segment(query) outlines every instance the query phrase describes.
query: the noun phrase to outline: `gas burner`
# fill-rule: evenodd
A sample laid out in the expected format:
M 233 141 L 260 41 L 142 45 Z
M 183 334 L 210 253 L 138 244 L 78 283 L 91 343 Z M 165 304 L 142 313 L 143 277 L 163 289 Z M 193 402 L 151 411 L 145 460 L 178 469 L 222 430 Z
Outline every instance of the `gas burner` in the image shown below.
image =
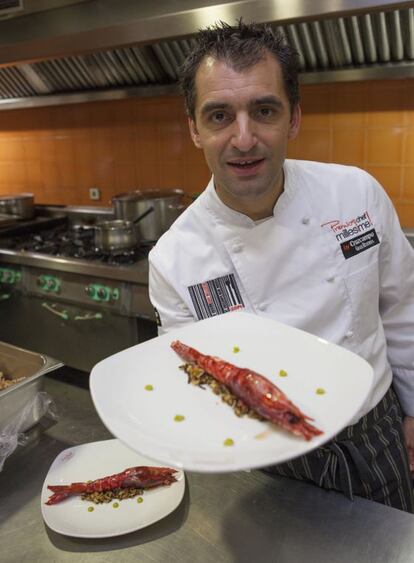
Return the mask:
M 120 265 L 132 265 L 147 256 L 154 243 L 145 241 L 138 247 L 110 252 L 101 251 L 95 247 L 94 234 L 94 227 L 77 225 L 70 228 L 65 224 L 56 227 L 12 237 L 8 241 L 8 248 L 19 251 L 31 252 L 64 258 L 70 258 L 93 262 L 97 262 L 115 266 Z

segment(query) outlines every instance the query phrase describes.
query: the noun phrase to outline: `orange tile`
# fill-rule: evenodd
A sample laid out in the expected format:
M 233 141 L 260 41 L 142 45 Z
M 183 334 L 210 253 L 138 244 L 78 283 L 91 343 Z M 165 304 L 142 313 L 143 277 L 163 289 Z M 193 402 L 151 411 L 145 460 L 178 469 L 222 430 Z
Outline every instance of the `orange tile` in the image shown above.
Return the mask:
M 128 161 L 134 159 L 135 146 L 134 145 L 134 129 L 131 127 L 120 127 L 118 126 L 113 128 L 113 143 L 114 157 L 116 162 Z
M 399 81 L 395 83 L 390 83 L 382 81 L 373 81 L 369 84 L 367 94 L 369 103 L 368 116 L 368 126 L 373 127 L 397 127 L 405 124 L 406 115 L 404 111 L 405 94 L 403 82 Z
M 37 160 L 41 159 L 42 155 L 42 145 L 39 136 L 34 134 L 29 134 L 24 136 L 23 141 L 23 152 L 25 160 Z
M 13 161 L 0 161 L 0 185 L 4 187 L 10 186 L 10 187 L 18 185 L 24 187 L 26 180 L 26 173 L 25 168 L 22 163 L 17 163 Z
M 287 158 L 296 159 L 300 159 L 302 158 L 301 145 L 298 137 L 295 139 L 293 139 L 289 141 L 287 148 Z M 300 133 L 299 136 L 300 138 Z
M 366 130 L 366 162 L 373 165 L 396 164 L 402 162 L 403 139 L 404 129 L 396 127 L 394 128 L 370 129 Z
M 114 159 L 114 141 L 110 129 L 105 128 L 100 130 L 98 129 L 94 129 L 94 133 L 92 139 L 92 158 L 98 160 L 105 160 L 105 161 Z
M 333 139 L 332 160 L 337 163 L 356 165 L 361 165 L 364 160 L 364 149 L 365 129 L 333 129 Z
M 93 138 L 91 134 L 87 134 L 88 132 L 83 133 L 75 136 L 73 140 L 73 158 L 76 166 L 87 163 L 92 167 L 94 162 L 92 155 Z
M 414 164 L 414 127 L 407 128 L 405 138 L 405 142 L 403 160 L 405 164 Z
M 42 169 L 40 160 L 27 160 L 25 163 L 26 174 L 27 184 L 29 191 L 32 191 L 42 187 L 43 183 Z
M 414 81 L 411 79 L 405 81 L 405 104 L 406 116 L 407 124 L 412 127 L 414 126 Z
M 196 148 L 191 140 L 187 140 L 185 151 L 185 157 L 184 172 L 185 184 L 183 189 L 192 193 L 196 192 L 197 193 L 203 191 L 210 179 L 211 174 L 204 157 L 202 150 Z
M 335 128 L 357 128 L 366 126 L 366 112 L 367 106 L 366 83 L 357 83 L 341 83 L 335 84 L 333 95 L 332 106 L 333 115 L 332 116 L 332 123 Z
M 13 138 L 3 139 L 0 133 L 0 160 L 15 161 L 19 161 L 23 160 L 24 156 L 23 149 L 23 143 L 21 138 Z
M 383 187 L 393 201 L 401 197 L 402 179 L 402 168 L 399 166 L 366 166 L 365 168 Z
M 76 163 L 76 168 L 77 180 L 81 189 L 85 191 L 92 187 L 98 187 L 98 173 L 92 162 L 85 162 L 81 161 Z
M 42 160 L 46 162 L 51 162 L 51 161 L 55 162 L 56 158 L 56 153 L 55 138 L 48 131 L 48 134 L 40 138 L 41 149 L 42 153 Z
M 403 178 L 402 197 L 409 200 L 414 203 L 414 166 L 405 166 L 403 170 Z
M 59 172 L 58 167 L 56 162 L 48 162 L 42 161 L 41 166 L 41 171 L 43 179 L 44 191 L 44 196 L 47 202 L 47 203 L 51 204 L 56 203 L 56 204 L 60 203 L 59 197 Z
M 330 126 L 331 118 L 331 89 L 330 85 L 309 85 L 302 87 L 301 94 L 302 126 L 307 128 L 328 127 Z
M 135 162 L 133 161 L 123 160 L 125 161 L 116 161 L 114 169 L 115 183 L 114 187 L 115 189 L 115 193 L 128 192 L 137 189 L 137 182 L 136 175 Z
M 302 129 L 298 135 L 296 149 L 298 158 L 305 160 L 313 160 L 325 162 L 331 161 L 331 137 L 329 129 Z
M 66 191 L 76 188 L 78 184 L 76 169 L 74 165 L 73 161 L 58 161 L 59 187 Z
M 99 159 L 96 163 L 95 168 L 96 186 L 103 190 L 108 190 L 114 189 L 115 183 L 115 175 L 114 160 L 110 155 L 109 157 Z
M 72 116 L 73 120 L 73 130 L 77 133 L 83 133 L 87 130 L 91 128 L 90 115 L 90 103 L 81 103 L 73 105 L 73 112 Z
M 409 202 L 403 201 L 405 202 L 399 202 L 395 204 L 396 210 L 399 217 L 400 224 L 404 228 L 414 228 L 414 202 Z
M 73 138 L 66 134 L 57 134 L 54 140 L 55 155 L 58 162 L 74 162 L 73 147 Z

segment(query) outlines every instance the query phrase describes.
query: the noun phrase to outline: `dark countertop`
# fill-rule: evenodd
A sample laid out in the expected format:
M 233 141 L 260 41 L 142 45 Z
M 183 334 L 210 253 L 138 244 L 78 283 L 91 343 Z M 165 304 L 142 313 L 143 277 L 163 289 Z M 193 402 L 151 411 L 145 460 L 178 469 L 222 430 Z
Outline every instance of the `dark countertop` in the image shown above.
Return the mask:
M 101 540 L 87 540 L 62 536 L 48 529 L 43 522 L 40 509 L 40 493 L 45 476 L 52 462 L 59 453 L 70 446 L 112 438 L 97 416 L 88 391 L 88 375 L 64 368 L 45 378 L 45 390 L 54 398 L 60 417 L 57 423 L 44 419 L 28 433 L 26 445 L 19 447 L 7 461 L 0 475 L 0 538 L 2 563 L 116 562 L 178 562 L 182 563 L 259 562 L 297 563 L 305 562 L 354 563 L 408 563 L 414 560 L 414 516 L 362 499 L 357 499 L 352 503 L 340 494 L 323 491 L 314 486 L 279 477 L 273 478 L 258 471 L 213 475 L 186 473 L 186 493 L 180 506 L 166 518 L 146 528 L 127 535 Z

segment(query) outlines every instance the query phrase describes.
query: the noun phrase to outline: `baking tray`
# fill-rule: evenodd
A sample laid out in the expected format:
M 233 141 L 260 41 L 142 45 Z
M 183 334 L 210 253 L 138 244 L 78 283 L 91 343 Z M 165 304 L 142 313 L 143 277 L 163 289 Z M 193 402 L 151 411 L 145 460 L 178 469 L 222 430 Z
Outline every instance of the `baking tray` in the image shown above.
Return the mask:
M 43 387 L 43 375 L 56 369 L 62 366 L 63 363 L 45 355 L 26 350 L 1 341 L 0 342 L 0 371 L 8 377 L 13 379 L 24 377 L 22 381 L 0 391 L 0 432 L 12 420 L 19 414 L 26 404 L 28 404 Z M 41 416 L 34 408 L 33 411 L 21 429 L 22 432 L 26 430 L 38 422 Z

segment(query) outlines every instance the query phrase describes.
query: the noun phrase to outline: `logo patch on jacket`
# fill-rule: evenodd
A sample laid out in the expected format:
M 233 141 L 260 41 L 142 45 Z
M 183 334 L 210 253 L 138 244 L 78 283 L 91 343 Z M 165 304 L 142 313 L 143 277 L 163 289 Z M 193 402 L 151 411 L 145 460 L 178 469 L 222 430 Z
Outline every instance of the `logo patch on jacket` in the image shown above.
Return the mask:
M 341 250 L 346 260 L 380 243 L 378 236 L 375 230 L 374 225 L 367 210 L 360 215 L 345 222 L 338 220 L 332 220 L 324 223 L 320 226 L 327 228 L 335 237 L 340 244 Z
M 236 282 L 234 274 L 229 274 L 224 276 L 188 287 L 189 292 L 198 318 L 199 320 L 243 308 L 245 306 Z

